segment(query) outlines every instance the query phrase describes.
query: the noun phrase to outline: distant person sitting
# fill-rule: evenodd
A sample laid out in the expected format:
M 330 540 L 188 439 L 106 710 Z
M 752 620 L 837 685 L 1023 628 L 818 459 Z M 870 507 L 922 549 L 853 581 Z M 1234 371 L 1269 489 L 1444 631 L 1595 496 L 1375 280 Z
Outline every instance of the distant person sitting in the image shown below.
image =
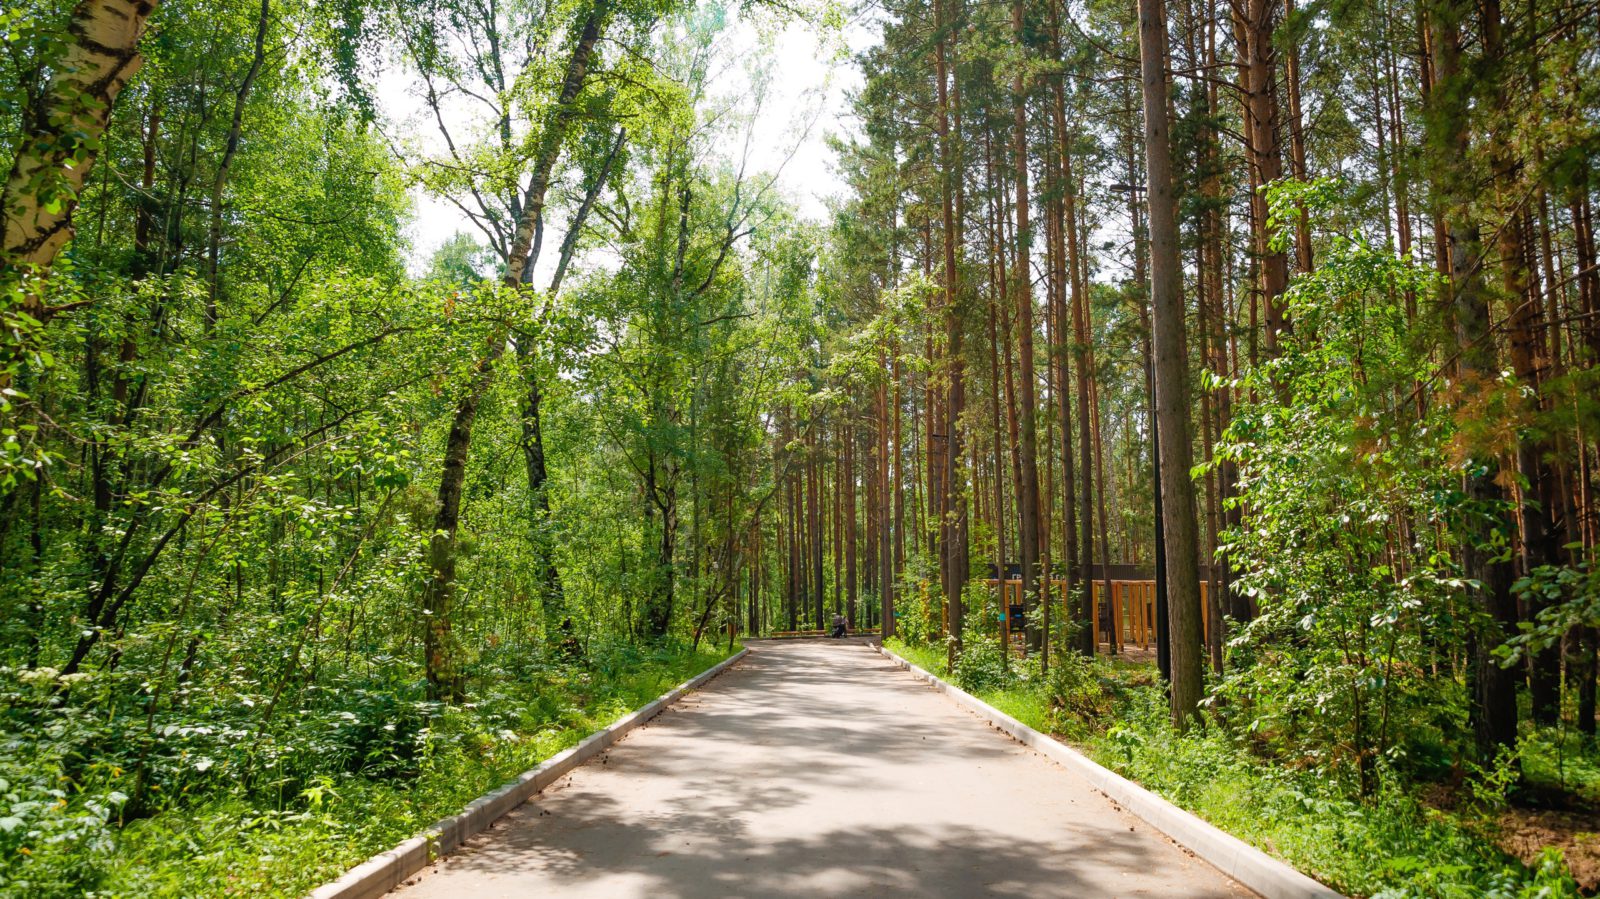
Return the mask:
M 832 629 L 829 635 L 832 638 L 842 638 L 846 636 L 847 632 L 847 623 L 844 616 L 836 613 L 832 618 Z

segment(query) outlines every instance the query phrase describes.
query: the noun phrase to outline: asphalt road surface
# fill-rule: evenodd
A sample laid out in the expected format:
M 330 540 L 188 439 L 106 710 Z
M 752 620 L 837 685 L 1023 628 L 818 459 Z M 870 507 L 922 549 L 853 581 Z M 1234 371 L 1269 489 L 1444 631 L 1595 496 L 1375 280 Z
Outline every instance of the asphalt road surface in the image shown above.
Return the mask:
M 1242 897 L 1254 895 L 1115 806 L 1075 775 L 986 725 L 857 641 L 753 641 L 747 658 L 562 780 L 396 891 L 401 898 L 585 897 L 1078 896 Z

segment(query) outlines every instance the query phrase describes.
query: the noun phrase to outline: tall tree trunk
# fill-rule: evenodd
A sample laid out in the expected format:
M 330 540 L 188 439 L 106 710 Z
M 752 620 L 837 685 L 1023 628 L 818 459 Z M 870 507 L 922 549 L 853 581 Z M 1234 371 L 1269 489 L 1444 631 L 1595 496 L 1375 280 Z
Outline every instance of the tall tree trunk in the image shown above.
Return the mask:
M 844 423 L 838 422 L 834 430 L 834 443 L 836 449 L 833 462 L 833 482 L 831 506 L 834 616 L 844 614 L 843 601 L 844 577 L 843 573 L 844 557 L 844 525 L 843 504 L 845 457 L 845 446 Z
M 1278 135 L 1279 110 L 1276 92 L 1276 51 L 1273 40 L 1279 6 L 1276 0 L 1242 0 L 1235 10 L 1243 15 L 1237 25 L 1243 57 L 1241 72 L 1245 109 L 1244 132 L 1250 167 L 1255 177 L 1253 188 L 1269 185 L 1282 177 L 1282 152 Z M 1260 286 L 1265 317 L 1265 345 L 1269 355 L 1276 355 L 1280 334 L 1290 327 L 1281 297 L 1287 287 L 1288 273 L 1286 252 L 1272 248 L 1265 200 L 1259 189 L 1253 189 L 1251 199 L 1255 254 L 1259 260 Z
M 939 139 L 942 246 L 943 312 L 945 328 L 945 372 L 948 379 L 948 399 L 941 417 L 944 432 L 943 449 L 939 460 L 943 471 L 937 479 L 940 489 L 938 533 L 942 591 L 945 599 L 951 659 L 960 649 L 963 612 L 961 598 L 965 577 L 960 536 L 964 517 L 965 493 L 959 485 L 962 452 L 958 430 L 965 398 L 962 350 L 963 328 L 959 312 L 960 292 L 958 263 L 959 233 L 955 207 L 957 167 L 951 121 L 953 104 L 949 88 L 950 74 L 948 56 L 955 42 L 944 0 L 934 0 L 936 38 L 935 57 L 939 111 L 937 126 Z
M 1286 43 L 1285 87 L 1288 107 L 1292 173 L 1295 179 L 1305 181 L 1309 176 L 1301 103 L 1301 82 L 1299 49 L 1297 37 L 1291 32 Z M 1315 268 L 1308 210 L 1300 203 L 1296 225 L 1296 269 L 1307 274 Z M 1294 0 L 1284 0 L 1285 25 L 1292 25 L 1295 12 Z
M 1007 457 L 1001 411 L 1002 380 L 1001 367 L 1001 332 L 1002 306 L 1005 301 L 1005 287 L 1001 259 L 1001 202 L 998 195 L 991 130 L 986 127 L 983 133 L 983 168 L 987 210 L 985 217 L 987 277 L 986 288 L 986 315 L 989 349 L 989 415 L 991 426 L 992 507 L 989 516 L 995 537 L 995 552 L 993 563 L 996 603 L 1001 615 L 1006 614 L 1005 586 L 1008 558 L 1008 529 L 1004 496 L 1006 480 L 1004 473 Z M 997 636 L 1003 658 L 1008 651 L 1005 645 L 1005 628 L 999 628 Z M 1014 421 L 1010 414 L 1010 394 L 1006 393 L 1008 421 Z M 1006 362 L 1008 376 L 1010 360 L 1008 355 Z
M 213 180 L 210 198 L 207 267 L 207 293 L 204 322 L 208 330 L 216 324 L 218 317 L 219 287 L 219 266 L 222 236 L 223 202 L 224 191 L 241 136 L 243 115 L 253 86 L 263 66 L 265 57 L 265 39 L 270 17 L 270 0 L 261 0 L 253 45 L 252 62 L 236 93 L 230 126 L 225 139 L 224 151 Z
M 1108 481 L 1105 471 L 1102 432 L 1105 419 L 1099 405 L 1098 385 L 1091 385 L 1091 401 L 1096 479 L 1101 488 L 1097 495 L 1097 514 L 1100 526 L 1099 535 L 1100 554 L 1102 561 L 1102 595 L 1108 614 L 1108 627 L 1106 631 L 1109 654 L 1117 654 L 1120 623 L 1115 614 L 1112 579 L 1110 570 L 1109 535 L 1109 519 L 1107 514 L 1106 497 Z
M 1223 169 L 1216 129 L 1208 123 L 1220 111 L 1219 94 L 1216 80 L 1208 80 L 1206 87 L 1207 124 L 1202 134 L 1205 175 L 1202 181 L 1202 191 L 1206 198 L 1204 245 L 1208 264 L 1200 274 L 1206 284 L 1205 297 L 1211 303 L 1209 340 L 1211 351 L 1209 366 L 1224 382 L 1231 380 L 1227 334 L 1229 313 L 1224 294 L 1227 279 L 1224 270 L 1228 259 L 1225 218 L 1227 206 L 1222 184 Z M 1207 564 L 1216 568 L 1217 604 L 1238 622 L 1248 622 L 1252 617 L 1249 597 L 1231 589 L 1231 563 L 1225 557 L 1206 559 Z M 1236 492 L 1237 466 L 1231 459 L 1225 459 L 1218 468 L 1217 489 L 1222 527 L 1238 527 L 1242 517 L 1240 509 L 1226 507 Z M 1219 434 L 1227 428 L 1232 418 L 1233 387 L 1225 386 L 1215 391 L 1216 428 Z M 1205 61 L 1209 68 L 1217 62 L 1215 15 L 1207 15 Z
M 895 635 L 895 589 L 894 574 L 889 542 L 890 538 L 889 503 L 885 501 L 885 495 L 889 489 L 889 468 L 888 461 L 889 443 L 887 421 L 890 414 L 887 388 L 880 382 L 876 390 L 877 418 L 877 458 L 873 473 L 877 498 L 877 536 L 876 547 L 878 557 L 881 637 L 886 640 Z M 880 366 L 887 362 L 880 349 Z M 898 428 L 898 409 L 895 409 L 896 427 Z M 897 437 L 896 450 L 898 460 L 899 446 Z M 897 496 L 897 517 L 899 505 Z
M 858 556 L 857 552 L 858 522 L 856 490 L 857 485 L 856 456 L 860 435 L 856 425 L 856 421 L 853 417 L 846 431 L 846 438 L 844 446 L 845 462 L 843 484 L 844 498 L 845 579 L 846 604 L 848 624 L 852 628 L 857 627 L 858 585 Z
M 1507 218 L 1498 231 L 1502 291 L 1513 306 L 1509 321 L 1510 362 L 1520 385 L 1526 391 L 1528 412 L 1538 415 L 1544 411 L 1542 383 L 1547 373 L 1543 303 L 1536 284 L 1530 283 L 1519 161 L 1500 122 L 1511 115 L 1507 82 L 1509 75 L 1499 0 L 1485 0 L 1480 5 L 1485 61 L 1494 84 L 1493 99 L 1498 115 L 1490 131 L 1490 157 L 1498 188 L 1507 198 L 1500 204 Z M 1517 466 L 1524 486 L 1519 507 L 1524 572 L 1560 563 L 1560 540 L 1550 515 L 1556 501 L 1555 478 L 1548 460 L 1552 448 L 1537 430 L 1520 436 L 1517 449 Z M 1535 653 L 1530 661 L 1531 712 L 1536 722 L 1548 726 L 1556 724 L 1559 713 L 1560 645 Z M 1528 605 L 1530 619 L 1549 604 L 1533 597 Z
M 430 573 L 420 606 L 425 617 L 424 660 L 431 699 L 458 699 L 464 695 L 464 687 L 454 666 L 451 621 L 456 575 L 456 541 L 462 494 L 475 417 L 492 381 L 495 365 L 507 347 L 507 334 L 497 329 L 484 351 L 466 394 L 458 401 L 447 438 L 428 555 Z M 520 288 L 524 266 L 532 266 L 531 249 L 536 226 L 542 217 L 550 176 L 578 110 L 575 102 L 587 77 L 590 58 L 609 13 L 609 0 L 598 0 L 586 16 L 571 53 L 554 111 L 538 145 L 530 181 L 523 195 L 521 212 L 502 282 L 512 291 Z
M 762 633 L 760 622 L 759 609 L 761 586 L 761 575 L 765 565 L 762 541 L 762 513 L 759 508 L 751 521 L 749 539 L 751 557 L 746 618 L 746 633 L 754 637 L 760 637 Z
M 1475 191 L 1461 170 L 1460 161 L 1470 154 L 1468 76 L 1461 70 L 1461 24 L 1471 8 L 1464 0 L 1439 0 L 1430 8 L 1432 63 L 1437 82 L 1429 95 L 1429 132 L 1436 189 L 1446 227 L 1450 284 L 1463 387 L 1475 395 L 1495 388 L 1499 368 L 1490 328 L 1488 291 L 1481 271 L 1482 253 L 1480 227 L 1472 212 Z M 1464 568 L 1477 585 L 1472 589 L 1484 613 L 1472 641 L 1472 719 L 1480 756 L 1492 760 L 1499 748 L 1515 743 L 1517 722 L 1515 675 L 1499 665 L 1493 653 L 1516 627 L 1517 609 L 1511 590 L 1513 575 L 1510 560 L 1503 560 L 1491 546 L 1505 496 L 1492 459 L 1480 451 L 1468 468 L 1465 487 L 1471 507 L 1465 530 Z
M 1169 94 L 1166 76 L 1167 27 L 1163 0 L 1138 0 L 1151 260 L 1152 320 L 1156 406 L 1162 460 L 1161 489 L 1165 527 L 1167 598 L 1171 638 L 1171 706 L 1173 725 L 1184 731 L 1197 716 L 1202 687 L 1198 542 L 1194 493 L 1191 478 L 1191 442 L 1185 325 L 1168 119 Z
M 825 536 L 824 513 L 822 501 L 820 451 L 816 438 L 817 426 L 808 428 L 808 446 L 810 458 L 808 466 L 808 525 L 810 537 L 809 547 L 810 551 L 813 623 L 816 628 L 823 628 L 825 621 L 824 542 Z
M 547 635 L 568 617 L 564 591 L 548 529 L 550 516 L 547 458 L 543 441 L 542 414 L 543 391 L 541 375 L 537 367 L 537 355 L 531 338 L 522 337 L 517 340 L 518 359 L 525 387 L 522 400 L 520 445 L 523 455 L 529 495 L 529 525 L 533 543 L 537 573 L 543 581 L 541 598 Z M 546 303 L 552 302 L 559 293 L 582 231 L 597 199 L 608 181 L 615 162 L 626 140 L 626 128 L 620 128 L 599 173 L 588 186 L 563 239 L 555 271 L 548 289 Z M 535 257 L 525 264 L 522 275 L 524 285 L 531 283 Z
M 1058 400 L 1064 480 L 1063 527 L 1065 542 L 1066 592 L 1067 604 L 1079 590 L 1078 607 L 1072 611 L 1078 628 L 1073 645 L 1081 655 L 1092 656 L 1095 651 L 1093 632 L 1093 600 L 1088 585 L 1088 542 L 1078 535 L 1079 522 L 1088 520 L 1089 469 L 1087 464 L 1088 386 L 1089 369 L 1085 362 L 1089 342 L 1086 302 L 1079 276 L 1082 266 L 1078 218 L 1079 182 L 1074 174 L 1070 149 L 1066 142 L 1063 112 L 1063 126 L 1058 137 L 1065 194 L 1063 231 L 1066 243 L 1066 289 L 1071 301 L 1061 311 L 1072 318 L 1072 367 L 1078 403 L 1079 451 L 1075 460 L 1072 441 L 1071 399 L 1064 383 Z M 1083 471 L 1082 493 L 1080 498 L 1077 471 Z M 1062 342 L 1067 343 L 1067 327 L 1062 325 Z
M 1058 282 L 1056 294 L 1056 344 L 1052 349 L 1059 369 L 1054 391 L 1062 464 L 1061 559 L 1065 572 L 1062 606 L 1064 613 L 1078 617 L 1070 607 L 1076 583 L 1077 545 L 1075 496 L 1077 475 L 1072 446 L 1071 393 L 1067 388 L 1069 349 L 1069 295 L 1075 295 L 1079 250 L 1077 236 L 1077 186 L 1073 172 L 1065 109 L 1065 88 L 1062 78 L 1052 84 L 1052 113 L 1055 120 L 1056 153 L 1060 170 L 1061 218 L 1058 224 Z M 1052 5 L 1057 55 L 1060 55 L 1059 8 Z M 1076 646 L 1083 649 L 1081 639 Z
M 799 488 L 797 479 L 790 474 L 786 474 L 786 506 L 788 527 L 784 530 L 785 541 L 786 575 L 785 606 L 788 631 L 799 630 L 799 609 L 802 586 L 799 529 Z M 788 436 L 792 440 L 792 429 Z
M 1028 168 L 1027 117 L 1026 111 L 1027 85 L 1020 66 L 1012 82 L 1014 178 L 1016 193 L 1015 261 L 1012 268 L 1019 369 L 1019 400 L 1020 512 L 1019 556 L 1024 603 L 1029 609 L 1037 600 L 1037 582 L 1040 553 L 1040 512 L 1037 452 L 1037 408 L 1034 351 L 1034 326 L 1030 254 L 1032 238 Z M 1025 7 L 1023 0 L 1014 0 L 1011 11 L 1012 38 L 1018 48 L 1025 47 L 1024 19 Z M 1040 637 L 1030 626 L 1028 637 L 1030 651 L 1039 649 Z

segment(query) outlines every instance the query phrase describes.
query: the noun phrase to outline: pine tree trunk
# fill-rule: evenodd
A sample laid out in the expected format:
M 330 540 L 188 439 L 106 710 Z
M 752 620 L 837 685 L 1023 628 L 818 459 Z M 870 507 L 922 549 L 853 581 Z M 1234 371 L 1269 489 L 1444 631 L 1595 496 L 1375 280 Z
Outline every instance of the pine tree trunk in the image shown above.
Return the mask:
M 1171 705 L 1173 725 L 1184 731 L 1197 716 L 1202 687 L 1198 542 L 1194 493 L 1190 478 L 1191 442 L 1185 325 L 1168 119 L 1169 96 L 1166 75 L 1167 30 L 1163 0 L 1138 0 L 1139 34 L 1145 127 L 1146 170 L 1149 210 L 1154 370 L 1156 385 L 1156 413 L 1160 434 L 1162 465 L 1160 474 L 1165 528 L 1167 591 L 1171 640 Z
M 825 618 L 824 544 L 825 534 L 823 515 L 819 450 L 815 436 L 816 425 L 808 430 L 808 450 L 810 457 L 808 465 L 808 520 L 811 575 L 813 625 L 818 628 L 824 627 Z
M 1288 107 L 1292 173 L 1295 179 L 1306 182 L 1309 176 L 1301 105 L 1300 68 L 1298 43 L 1291 34 L 1287 44 L 1285 75 L 1285 88 Z M 1300 203 L 1296 225 L 1296 269 L 1307 274 L 1315 268 L 1308 210 Z M 1284 0 L 1285 24 L 1290 23 L 1295 13 L 1294 0 Z
M 1282 177 L 1282 151 L 1278 137 L 1279 113 L 1276 91 L 1276 52 L 1273 42 L 1278 7 L 1275 0 L 1244 0 L 1235 10 L 1243 15 L 1237 24 L 1243 56 L 1241 74 L 1245 105 L 1244 127 L 1247 155 L 1254 178 L 1252 188 L 1266 186 Z M 1269 355 L 1277 355 L 1280 334 L 1290 327 L 1281 298 L 1288 284 L 1287 253 L 1271 248 L 1266 202 L 1259 189 L 1252 189 L 1251 198 L 1255 253 L 1259 261 L 1260 286 L 1265 319 L 1265 346 Z
M 1435 170 L 1435 185 L 1446 226 L 1450 287 L 1464 389 L 1475 392 L 1493 389 L 1499 369 L 1490 328 L 1488 291 L 1481 272 L 1482 250 L 1479 224 L 1472 214 L 1473 190 L 1460 173 L 1460 161 L 1470 153 L 1468 99 L 1460 58 L 1460 27 L 1470 7 L 1461 0 L 1441 0 L 1432 7 L 1430 41 L 1437 84 L 1430 94 L 1430 140 Z M 1513 575 L 1510 561 L 1500 560 L 1490 545 L 1505 496 L 1491 458 L 1475 458 L 1465 478 L 1466 495 L 1472 505 L 1463 556 L 1465 573 L 1480 585 L 1472 589 L 1484 612 L 1482 623 L 1472 638 L 1471 715 L 1480 755 L 1487 761 L 1516 740 L 1517 720 L 1515 674 L 1501 667 L 1492 653 L 1515 629 L 1518 611 L 1511 590 Z
M 1071 395 L 1067 388 L 1069 349 L 1068 329 L 1069 295 L 1075 294 L 1078 250 L 1076 209 L 1077 195 L 1066 123 L 1064 83 L 1057 79 L 1052 86 L 1052 103 L 1059 170 L 1060 217 L 1057 223 L 1057 268 L 1052 270 L 1056 281 L 1055 305 L 1056 343 L 1051 349 L 1057 368 L 1057 378 L 1053 389 L 1062 463 L 1061 562 L 1065 570 L 1062 606 L 1064 613 L 1073 615 L 1070 605 L 1076 583 L 1076 464 L 1073 456 L 1071 432 Z M 1057 55 L 1060 55 L 1059 7 L 1051 6 Z
M 1491 163 L 1499 190 L 1509 196 L 1500 204 L 1507 218 L 1497 232 L 1502 292 L 1514 306 L 1508 322 L 1511 367 L 1527 397 L 1528 413 L 1544 413 L 1542 382 L 1546 377 L 1544 303 L 1530 277 L 1517 156 L 1509 145 L 1502 123 L 1491 127 L 1490 146 Z M 1551 517 L 1557 498 L 1548 458 L 1552 447 L 1535 431 L 1520 436 L 1517 449 L 1517 464 L 1524 486 L 1518 508 L 1524 573 L 1561 562 L 1559 538 Z M 1556 724 L 1559 713 L 1560 647 L 1554 645 L 1534 654 L 1530 662 L 1531 713 L 1535 721 L 1548 727 Z M 1485 0 L 1482 5 L 1484 57 L 1494 84 L 1494 103 L 1501 116 L 1510 116 L 1500 0 Z M 1527 610 L 1530 621 L 1549 603 L 1530 597 Z
M 944 0 L 934 0 L 935 64 L 939 113 L 937 124 L 940 165 L 941 231 L 945 362 L 948 396 L 940 421 L 943 429 L 943 446 L 939 458 L 938 540 L 941 588 L 945 599 L 951 658 L 960 650 L 962 623 L 961 591 L 966 577 L 960 562 L 962 555 L 959 541 L 962 495 L 958 485 L 962 452 L 957 428 L 964 403 L 964 376 L 962 362 L 962 327 L 958 307 L 960 290 L 958 264 L 959 231 L 955 207 L 957 167 L 951 121 L 953 104 L 949 87 L 950 75 L 948 58 L 954 44 Z
M 847 430 L 844 448 L 844 460 L 845 464 L 843 481 L 845 560 L 845 587 L 848 625 L 854 629 L 857 625 L 858 585 L 858 567 L 857 545 L 858 523 L 856 495 L 857 477 L 855 460 L 860 436 L 853 419 Z
M 887 388 L 880 383 L 876 391 L 877 411 L 877 459 L 872 478 L 877 496 L 877 540 L 875 544 L 878 557 L 881 637 L 886 640 L 895 636 L 894 597 L 895 588 L 893 563 L 890 555 L 888 505 L 884 498 L 890 486 L 888 459 L 889 445 L 887 421 L 889 416 Z M 898 471 L 899 443 L 896 438 L 896 458 Z M 898 429 L 899 416 L 898 407 L 894 412 Z M 897 490 L 896 508 L 898 517 L 900 507 Z M 880 364 L 886 362 L 880 354 Z
M 1014 178 L 1016 193 L 1015 261 L 1012 267 L 1012 276 L 1019 373 L 1019 446 L 1020 466 L 1019 517 L 1021 524 L 1019 539 L 1019 556 L 1024 606 L 1029 609 L 1036 602 L 1039 555 L 1039 493 L 1037 451 L 1037 409 L 1033 336 L 1034 326 L 1030 263 L 1032 237 L 1027 146 L 1026 83 L 1019 69 L 1012 82 Z M 1018 48 L 1024 45 L 1024 2 L 1016 0 L 1012 5 L 1012 37 Z M 1030 627 L 1027 637 L 1030 650 L 1038 650 L 1040 638 Z

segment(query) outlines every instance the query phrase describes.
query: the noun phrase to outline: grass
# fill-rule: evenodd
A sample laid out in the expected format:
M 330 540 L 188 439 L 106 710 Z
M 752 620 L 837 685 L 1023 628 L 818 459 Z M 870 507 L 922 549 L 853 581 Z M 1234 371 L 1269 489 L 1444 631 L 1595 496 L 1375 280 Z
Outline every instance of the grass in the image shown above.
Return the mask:
M 510 683 L 464 708 L 452 709 L 435 722 L 414 772 L 405 777 L 370 777 L 358 771 L 326 774 L 274 807 L 249 793 L 225 794 L 191 803 L 177 803 L 155 816 L 129 822 L 119 831 L 92 896 L 299 896 L 368 857 L 410 837 L 477 798 L 727 657 L 728 653 L 714 650 L 695 653 L 665 651 L 576 676 L 542 678 L 539 682 Z
M 948 671 L 945 652 L 942 647 L 937 648 L 927 644 L 907 644 L 892 636 L 883 645 L 903 658 L 931 673 L 942 676 L 946 675 Z
M 976 689 L 969 692 L 988 704 L 1037 730 L 1050 733 L 1048 697 L 1042 689 L 1018 686 L 998 689 Z M 928 672 L 948 679 L 949 673 L 944 648 L 930 645 L 907 644 L 892 637 L 885 646 L 902 657 Z
M 1312 770 L 1292 770 L 1263 761 L 1232 742 L 1219 728 L 1180 736 L 1168 726 L 1165 699 L 1148 666 L 1096 661 L 1091 670 L 1112 699 L 1110 715 L 1086 720 L 1067 713 L 1052 702 L 1048 679 L 1015 664 L 1006 686 L 972 691 L 977 697 L 1039 731 L 1056 735 L 1098 762 L 1219 827 L 1349 895 L 1392 897 L 1562 897 L 1579 895 L 1560 860 L 1549 853 L 1530 868 L 1498 849 L 1490 834 L 1492 823 L 1483 813 L 1434 809 L 1407 790 L 1392 786 L 1364 801 L 1346 795 L 1338 785 Z M 941 678 L 950 676 L 942 647 L 908 645 L 891 639 L 887 648 Z M 1569 755 L 1563 759 L 1567 778 L 1581 777 L 1593 760 L 1592 752 L 1584 763 Z M 1541 773 L 1553 763 L 1547 753 L 1530 755 Z

